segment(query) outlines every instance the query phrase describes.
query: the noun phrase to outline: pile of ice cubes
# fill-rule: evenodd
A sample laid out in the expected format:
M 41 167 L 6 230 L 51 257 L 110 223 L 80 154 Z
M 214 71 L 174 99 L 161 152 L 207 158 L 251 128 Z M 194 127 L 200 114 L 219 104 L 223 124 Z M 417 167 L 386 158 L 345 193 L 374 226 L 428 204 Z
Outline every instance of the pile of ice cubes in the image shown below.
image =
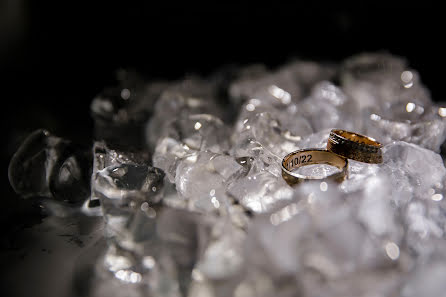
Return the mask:
M 15 191 L 23 197 L 45 197 L 42 203 L 57 215 L 95 215 L 104 217 L 106 247 L 94 261 L 94 279 L 84 296 L 130 296 L 249 297 L 253 296 L 362 297 L 380 296 L 433 297 L 443 296 L 446 291 L 446 171 L 440 152 L 446 137 L 446 104 L 434 103 L 416 71 L 410 68 L 404 59 L 385 53 L 367 53 L 351 57 L 339 64 L 295 60 L 276 69 L 268 69 L 262 65 L 224 68 L 207 77 L 190 76 L 178 81 L 146 81 L 133 72 L 119 71 L 117 85 L 106 89 L 92 101 L 91 112 L 95 122 L 95 141 L 92 149 L 85 149 L 40 129 L 28 136 L 11 161 L 8 176 Z M 339 185 L 323 180 L 303 183 L 292 189 L 282 178 L 280 163 L 283 156 L 296 149 L 325 147 L 329 132 L 334 127 L 358 132 L 375 138 L 383 144 L 384 163 L 376 165 L 350 161 L 347 180 Z M 323 174 L 322 165 L 313 168 L 315 174 Z

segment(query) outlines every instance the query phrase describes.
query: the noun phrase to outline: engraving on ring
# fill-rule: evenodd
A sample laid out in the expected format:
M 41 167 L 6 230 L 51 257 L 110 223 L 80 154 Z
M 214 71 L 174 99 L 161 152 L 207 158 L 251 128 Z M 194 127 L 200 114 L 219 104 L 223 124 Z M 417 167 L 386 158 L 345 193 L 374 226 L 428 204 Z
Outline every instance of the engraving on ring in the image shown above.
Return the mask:
M 327 143 L 327 150 L 328 150 L 349 159 L 353 159 L 357 161 L 369 163 L 382 163 L 382 156 L 381 149 L 382 145 L 373 138 L 357 133 L 347 131 L 338 129 L 333 129 L 330 133 Z
M 312 155 L 310 154 L 306 155 L 302 155 L 294 157 L 287 165 L 287 170 L 291 170 L 292 168 L 297 166 L 298 165 L 311 162 L 312 160 Z
M 340 144 L 339 143 L 334 135 L 330 135 L 329 140 L 334 143 L 336 144 Z

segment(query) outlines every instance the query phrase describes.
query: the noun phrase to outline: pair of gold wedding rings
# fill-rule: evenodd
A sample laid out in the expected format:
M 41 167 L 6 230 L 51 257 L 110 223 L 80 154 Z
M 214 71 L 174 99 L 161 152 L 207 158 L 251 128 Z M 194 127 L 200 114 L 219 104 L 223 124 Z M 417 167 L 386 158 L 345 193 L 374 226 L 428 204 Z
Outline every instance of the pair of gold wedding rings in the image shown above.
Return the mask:
M 368 163 L 378 164 L 382 162 L 382 153 L 381 151 L 382 145 L 374 139 L 360 134 L 339 129 L 332 129 L 327 142 L 327 149 L 306 149 L 295 151 L 285 156 L 282 161 L 282 176 L 287 183 L 292 186 L 297 184 L 305 180 L 312 180 L 326 178 L 339 182 L 344 180 L 347 175 L 348 159 Z M 339 168 L 341 171 L 326 177 L 312 176 L 305 176 L 296 172 L 296 169 L 305 166 L 314 164 L 327 164 Z

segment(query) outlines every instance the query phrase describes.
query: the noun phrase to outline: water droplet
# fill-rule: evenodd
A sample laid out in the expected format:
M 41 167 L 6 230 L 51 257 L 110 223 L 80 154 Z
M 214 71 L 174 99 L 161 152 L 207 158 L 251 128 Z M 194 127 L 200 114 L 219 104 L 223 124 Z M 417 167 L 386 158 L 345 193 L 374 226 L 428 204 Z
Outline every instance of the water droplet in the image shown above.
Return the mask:
M 195 131 L 196 130 L 199 130 L 202 126 L 203 125 L 199 122 L 196 122 L 194 126 Z

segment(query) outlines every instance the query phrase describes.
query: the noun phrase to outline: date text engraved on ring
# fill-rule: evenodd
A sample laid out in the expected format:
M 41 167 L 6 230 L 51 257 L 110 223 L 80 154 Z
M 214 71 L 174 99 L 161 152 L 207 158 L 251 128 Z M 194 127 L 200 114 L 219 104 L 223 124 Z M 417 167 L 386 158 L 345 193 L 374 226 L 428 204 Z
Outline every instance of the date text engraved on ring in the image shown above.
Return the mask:
M 288 166 L 287 170 L 289 170 L 296 166 L 300 164 L 307 163 L 312 161 L 312 155 L 310 154 L 306 155 L 303 155 L 297 156 L 291 160 L 288 164 Z

